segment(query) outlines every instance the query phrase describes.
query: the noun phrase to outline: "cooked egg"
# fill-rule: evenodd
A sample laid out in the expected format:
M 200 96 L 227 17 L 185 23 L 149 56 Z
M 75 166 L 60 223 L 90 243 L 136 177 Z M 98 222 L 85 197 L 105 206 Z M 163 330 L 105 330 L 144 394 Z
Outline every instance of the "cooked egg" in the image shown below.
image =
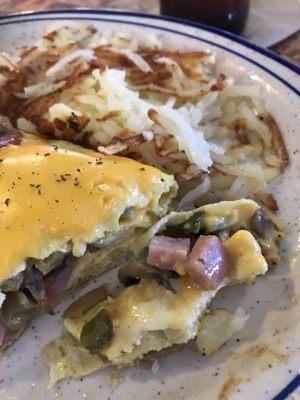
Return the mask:
M 25 260 L 29 257 L 43 259 L 55 252 L 71 249 L 74 255 L 79 256 L 83 254 L 87 244 L 102 238 L 107 234 L 120 231 L 124 225 L 132 224 L 146 228 L 151 224 L 150 215 L 160 216 L 166 212 L 169 201 L 175 194 L 177 187 L 173 177 L 165 174 L 155 168 L 143 165 L 130 159 L 116 156 L 103 156 L 96 152 L 63 142 L 51 142 L 26 134 L 21 146 L 8 145 L 0 150 L 0 176 L 1 188 L 0 211 L 0 244 L 1 256 L 0 283 L 25 268 Z M 128 209 L 132 210 L 132 217 L 123 221 L 122 216 Z
M 184 343 L 195 337 L 199 328 L 199 319 L 206 309 L 209 302 L 221 288 L 230 284 L 250 281 L 260 274 L 264 274 L 267 270 L 267 263 L 262 255 L 258 244 L 251 233 L 240 230 L 223 244 L 228 252 L 230 276 L 225 278 L 216 290 L 206 291 L 200 289 L 187 275 L 175 281 L 176 289 L 175 294 L 152 280 L 146 280 L 137 285 L 127 288 L 116 297 L 98 305 L 88 312 L 84 317 L 77 320 L 71 319 L 65 319 L 65 325 L 69 332 L 79 340 L 83 326 L 99 312 L 102 307 L 108 310 L 113 321 L 114 335 L 110 344 L 101 350 L 101 354 L 105 355 L 109 361 L 119 364 L 124 360 L 124 353 L 130 353 L 139 348 L 138 352 L 142 355 L 145 351 L 143 347 L 144 338 L 155 332 L 163 332 L 165 338 L 169 345 L 176 343 Z
M 249 231 L 241 230 L 232 235 L 224 244 L 226 250 L 229 258 L 230 267 L 229 271 L 232 278 L 242 281 L 250 281 L 254 279 L 256 275 L 263 274 L 269 269 L 267 263 L 261 252 L 261 249 L 258 243 L 252 234 Z

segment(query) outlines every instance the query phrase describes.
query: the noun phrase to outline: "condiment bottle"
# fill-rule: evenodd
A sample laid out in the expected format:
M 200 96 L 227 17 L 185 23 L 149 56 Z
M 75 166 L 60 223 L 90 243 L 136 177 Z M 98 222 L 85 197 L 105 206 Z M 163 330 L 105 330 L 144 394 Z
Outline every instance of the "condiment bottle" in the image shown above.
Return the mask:
M 245 26 L 249 12 L 250 0 L 161 0 L 161 14 L 173 16 L 187 19 L 207 24 L 213 25 L 219 28 L 238 34 L 242 32 Z

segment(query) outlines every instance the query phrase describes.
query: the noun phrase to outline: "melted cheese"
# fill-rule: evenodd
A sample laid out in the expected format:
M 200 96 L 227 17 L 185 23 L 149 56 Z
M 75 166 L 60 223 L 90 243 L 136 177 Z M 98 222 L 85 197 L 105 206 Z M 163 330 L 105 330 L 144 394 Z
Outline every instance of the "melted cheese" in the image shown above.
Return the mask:
M 268 269 L 267 263 L 261 252 L 261 249 L 258 243 L 252 234 L 249 231 L 241 230 L 231 236 L 228 240 L 224 242 L 224 246 L 228 255 L 230 267 L 230 274 L 231 278 L 241 281 L 246 281 L 251 282 L 257 275 L 265 273 Z
M 101 350 L 101 354 L 107 357 L 109 361 L 115 364 L 121 364 L 128 358 L 126 354 L 131 353 L 140 348 L 139 357 L 145 353 L 144 344 L 144 339 L 155 332 L 163 332 L 168 346 L 173 344 L 184 343 L 195 337 L 199 328 L 199 319 L 210 301 L 221 288 L 230 284 L 235 284 L 241 282 L 248 282 L 254 279 L 258 274 L 264 274 L 267 270 L 267 264 L 262 254 L 259 246 L 252 234 L 246 231 L 240 230 L 224 243 L 229 258 L 230 274 L 215 290 L 202 291 L 187 275 L 173 282 L 176 286 L 176 294 L 171 292 L 154 281 L 147 280 L 126 289 L 115 298 L 101 303 L 88 312 L 84 317 L 77 320 L 65 319 L 65 325 L 68 331 L 79 340 L 83 326 L 91 319 L 104 307 L 110 313 L 114 329 L 114 336 L 109 345 Z M 150 351 L 155 349 L 155 343 L 151 343 Z
M 135 347 L 141 345 L 144 336 L 148 333 L 162 331 L 172 343 L 182 343 L 187 341 L 196 336 L 198 325 L 198 317 L 206 308 L 208 303 L 217 291 L 205 292 L 203 291 L 187 278 L 182 278 L 181 282 L 181 287 L 178 287 L 176 295 L 167 290 L 154 281 L 148 282 L 143 282 L 135 288 L 133 287 L 129 288 L 127 293 L 121 294 L 117 300 L 109 309 L 114 318 L 114 339 L 111 345 L 104 349 L 101 353 L 107 357 L 109 361 L 114 361 L 122 357 L 122 353 L 131 353 Z
M 6 297 L 4 294 L 0 292 L 0 307 L 1 307 Z
M 95 307 L 91 310 L 82 318 L 78 320 L 65 319 L 65 325 L 71 334 L 79 340 L 83 326 L 99 312 L 101 308 L 105 307 L 109 312 L 113 321 L 114 333 L 114 337 L 110 345 L 102 350 L 101 354 L 105 355 L 108 359 L 115 362 L 121 357 L 123 353 L 131 353 L 135 347 L 141 345 L 143 338 L 147 333 L 152 332 L 163 331 L 171 342 L 185 342 L 196 335 L 198 326 L 198 318 L 202 311 L 206 309 L 207 304 L 218 290 L 207 292 L 203 291 L 188 277 L 184 277 L 177 281 L 176 295 L 154 281 L 144 281 L 139 284 L 125 289 L 117 298 L 109 300 Z
M 130 159 L 114 156 L 103 156 L 93 151 L 62 142 L 50 142 L 25 134 L 22 146 L 8 146 L 0 149 L 0 185 L 1 189 L 0 206 L 0 252 L 1 256 L 0 283 L 19 271 L 18 267 L 29 257 L 43 259 L 55 251 L 71 247 L 75 255 L 80 256 L 85 250 L 85 245 L 104 236 L 106 232 L 117 232 L 120 228 L 120 219 L 125 210 L 131 208 L 140 219 L 140 225 L 148 209 L 158 215 L 165 213 L 169 200 L 177 189 L 173 178 L 152 167 L 143 165 Z
M 234 226 L 236 230 L 237 228 L 242 227 L 249 226 L 249 222 L 252 217 L 259 208 L 258 204 L 252 200 L 248 199 L 240 199 L 233 201 L 222 201 L 218 203 L 210 204 L 202 206 L 198 210 L 206 211 L 205 212 L 207 216 L 205 223 L 207 232 L 212 232 L 216 231 L 219 226 L 222 229 L 228 229 Z
M 230 230 L 233 226 L 236 229 L 240 229 L 249 226 L 251 218 L 259 208 L 258 204 L 252 200 L 248 199 L 240 199 L 233 201 L 222 201 L 218 203 L 210 204 L 205 205 L 193 210 L 184 212 L 170 212 L 169 214 L 162 218 L 142 235 L 136 243 L 136 248 L 140 247 L 147 246 L 152 237 L 167 226 L 174 226 L 179 225 L 187 221 L 191 217 L 197 213 L 203 211 L 205 212 L 205 228 L 208 233 L 221 229 L 221 230 L 226 229 Z

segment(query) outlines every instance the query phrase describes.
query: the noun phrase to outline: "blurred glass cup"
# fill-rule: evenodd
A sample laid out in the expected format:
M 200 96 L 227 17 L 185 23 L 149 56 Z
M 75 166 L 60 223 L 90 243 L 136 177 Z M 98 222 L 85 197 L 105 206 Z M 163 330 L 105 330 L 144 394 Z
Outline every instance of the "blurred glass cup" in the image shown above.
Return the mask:
M 160 0 L 161 9 L 161 14 L 188 19 L 194 21 L 212 25 L 239 35 L 245 27 L 248 17 L 250 5 L 250 0 Z

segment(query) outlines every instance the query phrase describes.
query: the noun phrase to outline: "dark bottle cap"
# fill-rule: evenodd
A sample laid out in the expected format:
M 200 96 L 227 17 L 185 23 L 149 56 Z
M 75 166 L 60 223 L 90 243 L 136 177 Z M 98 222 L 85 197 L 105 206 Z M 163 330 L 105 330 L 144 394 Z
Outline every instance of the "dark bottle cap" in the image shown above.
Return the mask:
M 161 0 L 161 14 L 178 17 L 215 26 L 233 33 L 240 34 L 244 28 L 249 14 L 250 0 Z

